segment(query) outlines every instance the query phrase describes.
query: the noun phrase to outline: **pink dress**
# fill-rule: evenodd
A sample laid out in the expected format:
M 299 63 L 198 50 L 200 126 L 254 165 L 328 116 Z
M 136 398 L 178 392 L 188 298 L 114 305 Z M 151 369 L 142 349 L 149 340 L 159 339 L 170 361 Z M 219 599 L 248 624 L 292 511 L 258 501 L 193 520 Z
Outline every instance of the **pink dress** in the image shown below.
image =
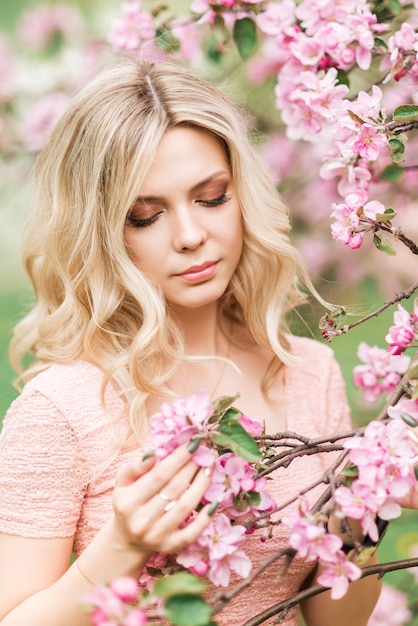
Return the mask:
M 74 537 L 74 552 L 79 555 L 112 513 L 111 496 L 116 472 L 122 464 L 142 454 L 140 448 L 117 453 L 117 444 L 126 426 L 122 419 L 115 425 L 111 424 L 101 405 L 100 397 L 101 371 L 85 361 L 74 361 L 67 364 L 55 364 L 29 382 L 20 396 L 12 404 L 5 418 L 0 440 L 0 532 L 36 538 Z M 286 417 L 288 430 L 308 436 L 315 437 L 348 430 L 351 426 L 344 383 L 331 349 L 311 339 L 291 338 L 292 352 L 303 358 L 302 365 L 285 370 Z M 312 564 L 296 558 L 283 580 L 276 580 L 282 562 L 276 562 L 249 587 L 235 598 L 215 619 L 224 626 L 237 626 L 268 607 L 294 594 L 312 570 Z M 276 471 L 268 487 L 276 502 L 283 503 L 321 476 L 333 457 L 325 454 L 306 456 L 294 460 L 288 468 Z M 254 564 L 287 545 L 288 535 L 284 527 L 277 526 L 272 539 L 262 542 L 258 533 L 248 536 L 245 549 Z M 122 404 L 115 390 L 111 388 L 107 390 L 107 403 L 113 414 L 121 412 Z M 287 626 L 296 626 L 296 611 L 292 609 L 283 623 Z M 323 490 L 317 487 L 309 497 L 314 502 Z

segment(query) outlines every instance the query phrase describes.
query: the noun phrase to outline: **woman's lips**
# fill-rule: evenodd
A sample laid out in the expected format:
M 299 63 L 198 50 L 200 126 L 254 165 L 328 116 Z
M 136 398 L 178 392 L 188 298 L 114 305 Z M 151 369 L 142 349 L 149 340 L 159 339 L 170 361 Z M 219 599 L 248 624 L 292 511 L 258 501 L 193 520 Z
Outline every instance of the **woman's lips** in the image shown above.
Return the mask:
M 216 270 L 217 265 L 217 261 L 211 261 L 198 266 L 192 266 L 183 272 L 175 276 L 190 283 L 197 283 L 205 281 L 210 279 L 214 274 Z

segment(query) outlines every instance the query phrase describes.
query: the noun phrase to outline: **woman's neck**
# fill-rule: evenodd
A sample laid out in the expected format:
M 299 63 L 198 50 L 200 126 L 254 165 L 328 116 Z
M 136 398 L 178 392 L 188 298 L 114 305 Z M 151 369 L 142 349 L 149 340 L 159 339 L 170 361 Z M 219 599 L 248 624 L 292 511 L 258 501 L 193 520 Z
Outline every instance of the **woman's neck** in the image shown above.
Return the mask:
M 227 340 L 221 330 L 220 317 L 217 303 L 196 309 L 183 309 L 174 311 L 177 320 L 184 331 L 185 343 L 185 352 L 189 355 L 216 355 L 223 354 L 225 350 L 224 344 Z

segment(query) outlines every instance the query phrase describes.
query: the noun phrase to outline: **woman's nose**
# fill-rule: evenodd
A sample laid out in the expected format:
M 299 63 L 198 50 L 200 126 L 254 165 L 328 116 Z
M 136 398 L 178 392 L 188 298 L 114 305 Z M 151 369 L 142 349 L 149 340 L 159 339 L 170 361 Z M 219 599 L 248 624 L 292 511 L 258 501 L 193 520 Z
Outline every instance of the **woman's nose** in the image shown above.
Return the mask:
M 191 205 L 177 210 L 175 214 L 174 225 L 173 242 L 174 246 L 177 251 L 191 250 L 196 249 L 202 245 L 207 240 L 207 232 L 199 214 L 200 207 Z

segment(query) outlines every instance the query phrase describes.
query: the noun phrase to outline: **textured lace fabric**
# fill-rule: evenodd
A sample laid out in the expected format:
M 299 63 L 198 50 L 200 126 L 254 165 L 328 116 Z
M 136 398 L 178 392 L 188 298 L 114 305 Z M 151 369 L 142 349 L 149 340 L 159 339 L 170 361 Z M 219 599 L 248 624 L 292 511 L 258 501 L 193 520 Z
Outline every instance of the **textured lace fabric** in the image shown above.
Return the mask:
M 74 552 L 79 555 L 112 512 L 111 498 L 115 476 L 120 466 L 141 454 L 140 446 L 134 450 L 117 451 L 126 426 L 122 403 L 115 389 L 109 385 L 106 393 L 107 413 L 103 410 L 100 399 L 102 376 L 100 370 L 85 361 L 76 361 L 66 364 L 56 364 L 30 381 L 19 398 L 14 401 L 5 418 L 0 440 L 0 531 L 14 535 L 43 538 L 74 537 Z M 286 416 L 288 430 L 312 437 L 348 430 L 351 426 L 344 385 L 339 368 L 329 348 L 310 339 L 292 338 L 292 351 L 303 359 L 303 365 L 285 371 Z M 268 607 L 294 594 L 312 569 L 312 564 L 296 558 L 285 577 L 279 581 L 280 561 L 270 568 L 215 617 L 221 626 L 236 626 Z M 324 470 L 333 461 L 333 454 L 297 458 L 287 469 L 281 468 L 268 483 L 269 490 L 278 503 L 283 503 L 321 476 Z M 245 549 L 255 564 L 288 544 L 286 528 L 275 527 L 274 538 L 262 542 L 258 533 L 248 536 Z M 283 624 L 296 626 L 295 611 L 291 611 Z M 314 502 L 321 492 L 320 487 L 310 494 L 310 500 Z M 121 417 L 111 422 L 108 414 Z

